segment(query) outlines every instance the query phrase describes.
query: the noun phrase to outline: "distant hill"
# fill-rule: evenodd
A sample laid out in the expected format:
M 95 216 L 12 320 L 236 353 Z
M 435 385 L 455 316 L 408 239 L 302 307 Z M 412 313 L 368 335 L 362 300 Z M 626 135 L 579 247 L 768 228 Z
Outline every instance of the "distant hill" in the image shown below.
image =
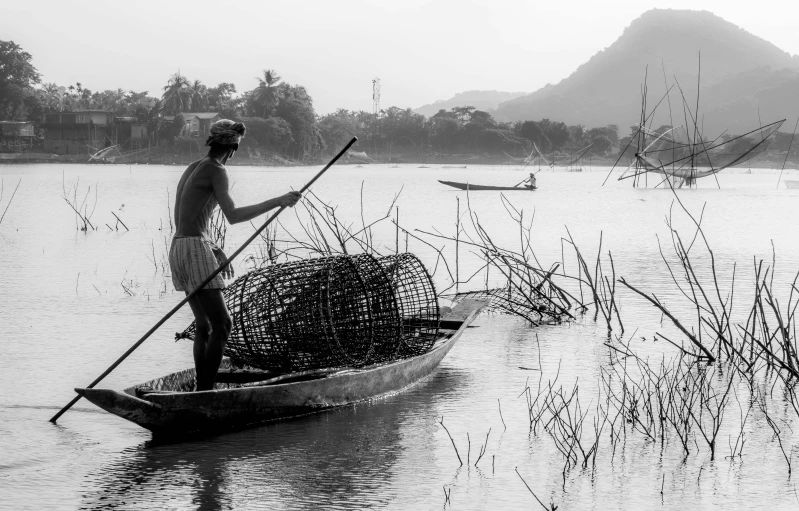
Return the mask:
M 457 94 L 451 98 L 446 100 L 440 100 L 430 104 L 414 109 L 414 112 L 430 117 L 442 109 L 449 110 L 454 107 L 469 106 L 474 106 L 476 109 L 486 111 L 491 110 L 495 110 L 499 104 L 527 94 L 523 92 L 480 91 L 465 91 Z
M 796 117 L 799 113 L 799 68 L 785 68 L 778 70 L 771 70 L 764 68 L 754 68 L 709 87 L 701 87 L 700 98 L 706 98 L 706 106 L 700 109 L 700 115 L 705 114 L 705 130 L 714 135 L 726 130 L 733 134 L 741 134 L 756 128 L 760 122 L 764 124 L 787 118 L 781 129 L 789 132 L 793 130 Z
M 678 82 L 689 106 L 694 110 L 696 103 L 698 56 L 701 51 L 700 115 L 704 115 L 704 127 L 706 136 L 714 136 L 726 129 L 730 133 L 742 133 L 758 126 L 757 108 L 764 123 L 799 114 L 799 56 L 792 55 L 707 11 L 665 10 L 656 9 L 647 12 L 633 22 L 611 46 L 596 54 L 567 78 L 554 85 L 548 85 L 533 93 L 501 103 L 494 114 L 497 119 L 507 121 L 549 119 L 592 127 L 617 124 L 625 135 L 629 126 L 637 123 L 641 107 L 641 87 L 647 72 L 648 106 L 652 107 L 665 95 L 664 70 L 669 86 Z M 669 96 L 675 125 L 685 124 L 680 90 L 676 85 Z M 670 123 L 668 101 L 664 101 L 658 109 L 655 125 Z

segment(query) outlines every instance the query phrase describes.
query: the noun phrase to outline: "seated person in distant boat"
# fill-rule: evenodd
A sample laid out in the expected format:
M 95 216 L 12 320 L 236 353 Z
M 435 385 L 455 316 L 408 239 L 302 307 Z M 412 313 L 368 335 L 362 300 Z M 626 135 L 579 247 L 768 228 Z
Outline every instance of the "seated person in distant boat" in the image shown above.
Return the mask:
M 528 188 L 532 189 L 536 189 L 537 188 L 535 175 L 533 173 L 529 173 L 529 178 L 525 181 L 526 185 L 524 185 Z
M 237 207 L 229 193 L 229 179 L 225 164 L 234 154 L 246 130 L 243 124 L 221 119 L 212 125 L 206 144 L 210 148 L 206 157 L 189 165 L 180 179 L 176 192 L 175 213 L 176 233 L 171 244 L 169 259 L 175 289 L 189 294 L 199 287 L 218 267 L 227 261 L 226 254 L 209 240 L 210 222 L 214 209 L 218 204 L 228 221 L 232 224 L 248 221 L 277 207 L 293 207 L 302 196 L 296 190 L 254 205 Z M 198 391 L 213 389 L 224 348 L 233 327 L 222 293 L 225 286 L 223 279 L 233 277 L 233 268 L 228 266 L 202 289 L 188 300 L 196 321 L 196 331 L 193 351 Z

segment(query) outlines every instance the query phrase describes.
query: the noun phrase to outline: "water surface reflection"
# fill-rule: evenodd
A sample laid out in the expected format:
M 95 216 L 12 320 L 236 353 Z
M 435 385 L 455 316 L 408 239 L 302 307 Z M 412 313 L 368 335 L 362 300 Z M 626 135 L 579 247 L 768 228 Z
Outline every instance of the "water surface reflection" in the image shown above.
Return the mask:
M 463 381 L 465 375 L 458 371 L 442 370 L 403 393 L 375 401 L 223 435 L 178 442 L 163 443 L 153 440 L 127 449 L 108 463 L 99 466 L 86 475 L 96 489 L 84 494 L 81 508 L 154 508 L 165 504 L 179 508 L 187 504 L 202 510 L 267 508 L 272 509 L 306 508 L 361 509 L 365 501 L 390 503 L 396 496 L 391 489 L 395 463 L 413 443 L 417 447 L 431 444 L 436 430 L 429 419 L 434 417 L 436 400 L 445 400 Z M 419 421 L 429 424 L 419 428 Z

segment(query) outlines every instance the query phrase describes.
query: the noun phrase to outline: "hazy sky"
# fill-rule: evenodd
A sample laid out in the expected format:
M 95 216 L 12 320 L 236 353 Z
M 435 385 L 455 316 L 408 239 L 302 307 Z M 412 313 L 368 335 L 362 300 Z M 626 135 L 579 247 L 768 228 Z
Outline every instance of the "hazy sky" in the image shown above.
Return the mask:
M 600 50 L 612 44 L 635 18 L 651 8 L 708 10 L 793 54 L 799 54 L 799 8 L 794 1 L 670 0 L 547 1 L 465 0 L 311 0 L 218 2 L 161 0 L 94 2 L 77 0 L 3 1 L 0 10 L 0 40 L 13 40 L 29 52 L 44 81 L 66 86 L 78 82 L 93 90 L 124 88 L 159 96 L 166 81 L 176 71 L 211 86 L 232 81 L 240 92 L 256 87 L 255 77 L 265 68 L 276 69 L 285 81 L 307 87 L 318 112 L 324 114 L 339 108 L 372 110 L 372 78 L 380 77 L 382 85 L 381 106 L 417 107 L 468 90 L 533 91 L 546 84 L 558 82 Z

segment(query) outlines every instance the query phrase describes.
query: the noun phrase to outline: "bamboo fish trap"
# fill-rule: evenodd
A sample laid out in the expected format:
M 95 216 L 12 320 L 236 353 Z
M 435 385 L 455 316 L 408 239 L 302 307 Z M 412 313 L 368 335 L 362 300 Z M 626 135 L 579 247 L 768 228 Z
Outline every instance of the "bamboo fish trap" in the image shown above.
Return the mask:
M 431 278 L 420 261 L 411 254 L 400 254 L 377 259 L 367 254 L 352 256 L 331 256 L 273 265 L 254 270 L 236 280 L 224 290 L 224 297 L 233 321 L 233 328 L 224 352 L 233 364 L 283 372 L 335 367 L 360 367 L 424 353 L 431 348 L 438 332 L 439 309 Z M 193 323 L 177 338 L 194 338 L 195 328 Z

